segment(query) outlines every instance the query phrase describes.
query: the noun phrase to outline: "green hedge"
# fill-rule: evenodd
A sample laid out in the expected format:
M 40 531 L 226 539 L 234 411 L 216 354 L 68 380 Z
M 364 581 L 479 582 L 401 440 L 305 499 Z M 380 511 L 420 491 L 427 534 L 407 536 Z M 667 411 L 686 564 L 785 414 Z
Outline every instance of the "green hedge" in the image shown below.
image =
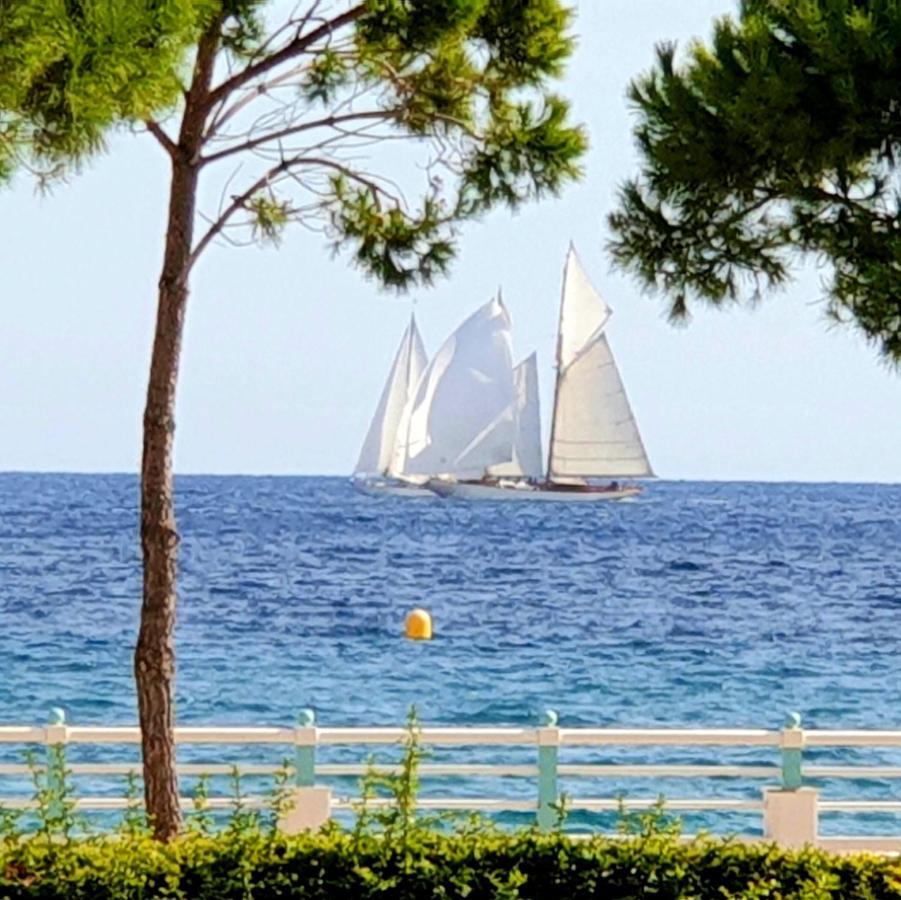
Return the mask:
M 455 834 L 414 834 L 402 840 L 337 832 L 295 839 L 261 832 L 243 833 L 231 830 L 215 835 L 192 834 L 166 847 L 142 837 L 96 838 L 57 844 L 40 838 L 8 843 L 0 852 L 0 897 L 4 900 L 146 900 L 150 898 L 183 898 L 193 900 L 261 900 L 271 898 L 302 898 L 306 900 L 458 900 L 567 900 L 633 898 L 784 898 L 866 900 L 901 897 L 901 866 L 895 861 L 860 855 L 845 858 L 816 851 L 787 852 L 763 845 L 748 846 L 711 839 L 682 844 L 669 836 L 574 840 L 559 834 L 544 836 L 532 832 L 510 835 L 480 831 Z

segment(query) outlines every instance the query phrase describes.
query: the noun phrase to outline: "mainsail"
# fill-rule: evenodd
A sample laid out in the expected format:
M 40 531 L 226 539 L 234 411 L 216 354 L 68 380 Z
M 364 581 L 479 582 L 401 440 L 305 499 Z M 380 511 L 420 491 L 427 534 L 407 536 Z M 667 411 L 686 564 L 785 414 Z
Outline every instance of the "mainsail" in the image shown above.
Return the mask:
M 625 390 L 603 330 L 611 314 L 611 310 L 593 288 L 574 250 L 570 248 L 566 263 L 561 304 L 557 378 L 549 457 L 548 475 L 551 481 L 590 477 L 641 477 L 653 475 Z
M 414 319 L 412 318 L 403 336 L 359 456 L 355 472 L 359 475 L 385 475 L 391 470 L 405 409 L 408 405 L 427 361 L 423 344 Z
M 407 476 L 449 476 L 460 479 L 481 477 L 490 466 L 511 460 L 516 431 L 511 350 L 512 344 L 511 323 L 506 309 L 499 298 L 489 302 L 466 320 L 442 346 L 424 372 L 417 386 L 399 448 L 402 460 L 398 473 Z
M 514 369 L 516 435 L 513 451 L 513 458 L 510 462 L 492 466 L 487 473 L 497 477 L 516 477 L 538 478 L 543 473 L 537 363 L 537 357 L 534 352 Z

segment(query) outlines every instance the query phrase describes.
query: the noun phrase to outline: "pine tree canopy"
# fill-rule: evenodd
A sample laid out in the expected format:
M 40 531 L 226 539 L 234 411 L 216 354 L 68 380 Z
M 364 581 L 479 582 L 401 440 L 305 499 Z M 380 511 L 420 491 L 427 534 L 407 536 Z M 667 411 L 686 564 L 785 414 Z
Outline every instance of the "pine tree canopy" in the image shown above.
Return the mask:
M 0 159 L 5 160 L 7 176 L 15 162 L 31 163 L 43 170 L 68 165 L 101 148 L 106 130 L 117 124 L 140 123 L 164 109 L 173 107 L 179 98 L 189 50 L 199 31 L 199 3 L 189 0 L 0 0 Z
M 213 74 L 209 97 L 203 100 L 201 151 L 190 164 L 216 172 L 228 201 L 219 210 L 203 211 L 213 226 L 198 242 L 198 255 L 212 239 L 242 242 L 235 232 L 243 226 L 251 239 L 276 240 L 293 220 L 325 233 L 334 247 L 348 247 L 363 270 L 385 285 L 403 288 L 445 272 L 454 255 L 457 225 L 501 204 L 510 207 L 559 190 L 578 175 L 587 137 L 570 119 L 568 103 L 553 89 L 573 48 L 569 12 L 560 0 L 311 0 L 293 4 L 239 0 L 0 0 L 0 141 L 46 163 L 58 163 L 97 149 L 110 125 L 146 125 L 171 155 L 186 147 L 182 113 L 198 67 L 211 59 Z
M 637 138 L 642 160 L 640 176 L 622 186 L 617 210 L 610 218 L 614 259 L 647 287 L 666 294 L 673 318 L 685 317 L 693 300 L 717 305 L 755 299 L 761 290 L 785 284 L 793 267 L 804 255 L 828 263 L 831 271 L 826 288 L 826 308 L 831 319 L 856 327 L 893 363 L 901 363 L 901 232 L 898 155 L 901 132 L 901 4 L 894 0 L 744 0 L 737 18 L 718 20 L 710 44 L 694 43 L 682 64 L 677 64 L 674 45 L 661 46 L 652 71 L 632 83 L 629 95 L 638 113 Z

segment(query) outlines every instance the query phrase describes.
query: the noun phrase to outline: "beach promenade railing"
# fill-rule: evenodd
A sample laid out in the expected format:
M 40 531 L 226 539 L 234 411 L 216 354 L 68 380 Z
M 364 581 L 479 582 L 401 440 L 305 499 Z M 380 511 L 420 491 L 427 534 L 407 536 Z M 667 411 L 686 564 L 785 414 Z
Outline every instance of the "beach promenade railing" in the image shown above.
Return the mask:
M 884 822 L 886 816 L 901 815 L 901 803 L 891 787 L 901 785 L 901 764 L 823 764 L 807 758 L 811 752 L 884 751 L 901 760 L 901 730 L 803 730 L 798 716 L 779 730 L 699 728 L 566 728 L 552 712 L 539 727 L 417 727 L 418 744 L 435 752 L 464 752 L 466 762 L 426 761 L 418 769 L 425 789 L 417 801 L 418 808 L 434 812 L 475 812 L 533 817 L 543 831 L 557 826 L 562 808 L 581 824 L 595 815 L 662 809 L 668 815 L 721 814 L 754 818 L 753 832 L 735 835 L 743 840 L 769 840 L 787 848 L 814 845 L 837 851 L 901 852 L 901 836 L 871 834 L 859 824 L 871 813 Z M 175 741 L 183 748 L 240 748 L 243 757 L 237 762 L 183 762 L 177 767 L 181 776 L 215 778 L 240 772 L 241 778 L 270 779 L 281 773 L 290 779 L 290 801 L 278 824 L 288 833 L 322 826 L 330 817 L 358 811 L 361 797 L 348 783 L 371 772 L 396 772 L 398 763 L 376 764 L 366 758 L 374 749 L 400 749 L 411 733 L 405 728 L 319 727 L 308 710 L 296 727 L 178 727 Z M 87 792 L 96 781 L 140 774 L 140 763 L 134 751 L 141 739 L 138 727 L 72 726 L 60 712 L 47 726 L 0 726 L 0 808 L 33 811 L 37 801 L 21 786 L 42 764 L 40 755 L 28 763 L 11 761 L 13 750 L 67 748 L 66 769 L 75 784 L 74 805 L 79 812 L 123 811 L 139 801 L 120 792 Z M 643 785 L 705 785 L 697 794 L 674 797 L 658 789 L 637 797 L 596 789 L 596 784 L 621 784 L 630 780 Z M 838 814 L 857 823 L 848 836 L 820 834 L 820 818 Z M 212 793 L 203 799 L 206 810 L 233 809 L 235 797 Z M 260 763 L 246 756 L 279 747 L 288 763 Z M 241 798 L 242 809 L 265 809 L 272 801 L 262 793 Z M 823 785 L 851 784 L 854 796 L 823 796 Z M 462 795 L 446 785 L 485 784 L 488 794 Z M 120 755 L 130 745 L 135 758 L 97 761 L 96 757 Z M 638 751 L 653 752 L 654 762 L 629 760 Z M 521 788 L 513 795 L 496 787 L 514 780 Z M 390 797 L 369 799 L 370 808 L 390 804 Z M 873 785 L 882 786 L 887 797 L 871 798 Z M 78 759 L 81 748 L 90 748 L 90 762 Z M 684 762 L 685 755 L 700 753 L 704 761 Z M 195 808 L 195 797 L 182 798 L 184 809 Z M 344 755 L 337 761 L 327 759 L 330 749 Z M 862 782 L 869 786 L 866 798 L 859 795 Z M 750 762 L 735 759 L 735 754 L 753 757 Z M 582 831 L 598 831 L 590 823 Z

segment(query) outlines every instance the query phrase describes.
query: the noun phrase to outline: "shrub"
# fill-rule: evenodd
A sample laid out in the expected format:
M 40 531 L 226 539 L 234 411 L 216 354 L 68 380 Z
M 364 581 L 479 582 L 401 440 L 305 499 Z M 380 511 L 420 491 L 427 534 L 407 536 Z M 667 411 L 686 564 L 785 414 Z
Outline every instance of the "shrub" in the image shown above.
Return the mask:
M 402 846 L 379 835 L 356 836 L 334 830 L 320 835 L 290 838 L 261 831 L 188 836 L 164 846 L 143 837 L 74 841 L 59 848 L 37 840 L 6 848 L 0 860 L 0 896 L 5 900 L 148 900 L 152 898 L 183 898 L 187 900 L 257 900 L 282 897 L 309 900 L 350 900 L 374 898 L 397 900 L 514 900 L 581 900 L 585 898 L 697 898 L 797 898 L 801 900 L 878 900 L 901 897 L 901 871 L 895 862 L 866 856 L 840 857 L 813 850 L 786 852 L 762 845 L 748 846 L 705 838 L 685 845 L 668 837 L 574 840 L 561 834 L 449 834 L 416 832 Z

